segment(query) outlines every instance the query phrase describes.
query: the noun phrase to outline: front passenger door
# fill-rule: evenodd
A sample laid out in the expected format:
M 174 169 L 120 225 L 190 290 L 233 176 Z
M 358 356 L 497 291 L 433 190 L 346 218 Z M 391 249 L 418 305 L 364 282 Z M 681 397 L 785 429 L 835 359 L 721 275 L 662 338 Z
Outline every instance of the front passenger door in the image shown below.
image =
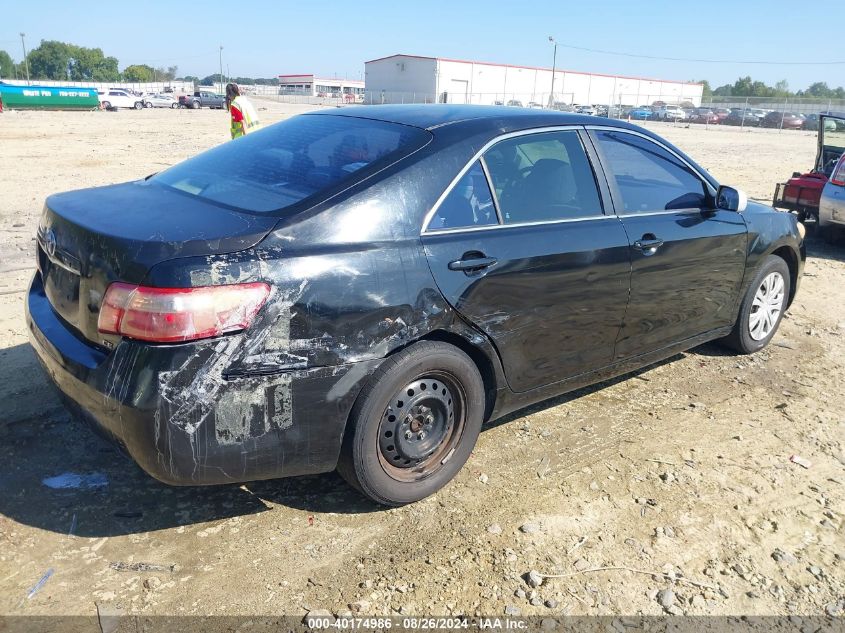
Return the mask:
M 595 129 L 591 131 L 610 183 L 616 209 L 629 238 L 632 258 L 631 296 L 615 352 L 618 360 L 659 349 L 691 337 L 732 324 L 746 260 L 747 228 L 741 214 L 716 208 L 714 191 L 691 166 L 667 148 L 642 135 L 624 130 Z

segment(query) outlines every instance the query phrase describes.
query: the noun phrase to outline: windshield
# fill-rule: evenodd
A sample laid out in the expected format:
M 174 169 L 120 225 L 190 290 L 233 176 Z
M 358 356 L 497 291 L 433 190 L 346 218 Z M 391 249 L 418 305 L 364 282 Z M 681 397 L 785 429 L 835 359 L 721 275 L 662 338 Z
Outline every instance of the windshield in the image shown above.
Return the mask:
M 421 129 L 387 122 L 343 116 L 323 115 L 301 115 L 289 119 L 249 135 L 216 147 L 154 176 L 153 181 L 204 199 L 253 212 L 268 212 L 282 209 L 335 186 L 381 169 L 425 144 L 431 135 Z

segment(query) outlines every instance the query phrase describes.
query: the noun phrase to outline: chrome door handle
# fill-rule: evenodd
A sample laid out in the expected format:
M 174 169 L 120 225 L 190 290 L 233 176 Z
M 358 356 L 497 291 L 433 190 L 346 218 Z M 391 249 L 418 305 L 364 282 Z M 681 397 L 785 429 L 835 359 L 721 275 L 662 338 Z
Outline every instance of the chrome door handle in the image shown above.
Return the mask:
M 656 252 L 658 248 L 664 244 L 664 240 L 657 238 L 646 238 L 644 235 L 644 238 L 634 242 L 633 248 L 646 254 L 652 254 Z
M 457 271 L 472 272 L 480 271 L 497 263 L 497 259 L 492 257 L 481 257 L 477 258 L 464 259 L 453 261 L 448 263 L 449 270 Z

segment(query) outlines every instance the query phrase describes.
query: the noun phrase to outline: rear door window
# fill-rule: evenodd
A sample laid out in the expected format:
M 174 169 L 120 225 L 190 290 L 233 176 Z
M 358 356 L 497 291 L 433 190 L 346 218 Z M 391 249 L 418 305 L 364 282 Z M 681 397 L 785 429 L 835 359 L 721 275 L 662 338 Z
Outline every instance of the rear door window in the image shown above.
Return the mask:
M 418 128 L 375 120 L 333 115 L 300 115 L 236 140 L 228 142 L 177 165 L 153 177 L 152 181 L 198 197 L 253 212 L 268 212 L 282 209 L 329 189 L 373 173 L 426 144 L 431 137 L 430 133 Z
M 707 204 L 706 185 L 693 170 L 670 152 L 651 141 L 640 136 L 623 132 L 598 130 L 595 134 L 604 158 L 603 162 L 609 174 L 614 180 L 625 214 L 646 213 L 673 210 L 701 208 Z
M 492 225 L 498 224 L 498 220 L 490 189 L 480 161 L 476 161 L 468 171 L 462 176 L 439 206 L 428 226 L 429 231 Z
M 512 224 L 573 219 L 604 215 L 593 171 L 577 131 L 566 130 L 520 136 L 501 141 L 488 150 L 484 156 L 504 224 Z

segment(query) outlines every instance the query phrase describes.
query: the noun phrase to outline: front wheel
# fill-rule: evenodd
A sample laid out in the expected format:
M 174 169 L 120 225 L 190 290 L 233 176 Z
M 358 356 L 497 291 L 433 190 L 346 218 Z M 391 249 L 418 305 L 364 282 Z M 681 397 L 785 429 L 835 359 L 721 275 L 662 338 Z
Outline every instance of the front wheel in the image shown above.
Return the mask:
M 102 108 L 106 110 L 109 110 L 111 107 L 111 105 L 109 101 L 103 101 L 102 104 Z
M 175 109 L 178 108 L 178 104 L 174 103 L 172 103 L 170 107 L 171 109 Z
M 144 105 L 145 108 L 152 108 L 153 106 L 154 105 L 150 102 L 145 102 Z
M 447 484 L 463 466 L 475 445 L 482 424 L 485 396 L 483 381 L 475 364 L 462 350 L 448 344 L 424 341 L 411 346 L 384 361 L 361 392 L 352 410 L 338 470 L 348 482 L 377 503 L 394 506 L 415 502 L 432 494 Z
M 732 331 L 723 341 L 729 346 L 743 354 L 749 354 L 759 351 L 770 342 L 778 328 L 784 314 L 790 293 L 791 283 L 789 268 L 783 259 L 771 254 L 766 259 L 748 289 L 742 302 L 737 320 Z
M 138 101 L 140 102 L 134 102 L 134 109 L 139 110 L 141 110 L 144 106 L 143 102 Z

